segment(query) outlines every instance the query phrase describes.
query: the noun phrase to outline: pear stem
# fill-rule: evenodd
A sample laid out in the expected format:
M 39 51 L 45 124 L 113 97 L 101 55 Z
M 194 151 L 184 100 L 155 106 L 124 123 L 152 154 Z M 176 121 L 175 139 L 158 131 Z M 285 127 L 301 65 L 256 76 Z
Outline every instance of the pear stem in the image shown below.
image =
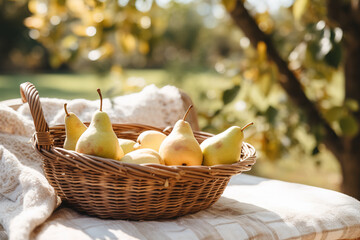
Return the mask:
M 68 115 L 69 117 L 69 114 L 67 110 L 67 103 L 64 104 L 64 109 L 67 117 Z
M 184 122 L 190 110 L 193 106 L 194 105 L 190 105 L 187 110 L 183 118 L 183 120 Z
M 241 127 L 241 131 L 245 130 L 246 128 L 254 124 L 255 123 L 251 122 L 247 124 L 242 128 Z
M 100 99 L 100 111 L 102 111 L 102 100 L 103 102 L 101 91 L 98 87 L 97 91 L 99 95 Z

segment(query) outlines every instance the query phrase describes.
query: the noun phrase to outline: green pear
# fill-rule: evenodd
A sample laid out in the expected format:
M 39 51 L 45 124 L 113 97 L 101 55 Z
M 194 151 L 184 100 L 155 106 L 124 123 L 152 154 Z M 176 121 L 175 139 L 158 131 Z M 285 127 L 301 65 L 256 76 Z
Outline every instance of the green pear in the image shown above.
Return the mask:
M 111 159 L 120 160 L 124 155 L 123 151 L 119 144 L 117 136 L 113 130 L 111 122 L 109 117 L 106 113 L 102 111 L 102 96 L 99 88 L 98 91 L 100 98 L 100 110 L 98 110 L 93 114 L 91 122 L 89 126 L 86 130 L 80 137 L 76 145 L 75 149 L 77 152 Z
M 64 143 L 64 149 L 71 150 L 75 150 L 76 144 L 78 140 L 83 133 L 87 128 L 74 113 L 70 112 L 70 114 L 67 110 L 67 105 L 65 102 L 64 106 L 65 112 L 66 113 L 65 118 L 65 133 L 66 135 Z
M 123 157 L 120 160 L 120 162 L 129 163 L 141 164 L 150 163 L 164 164 L 164 162 L 160 156 L 155 150 L 147 148 L 143 148 L 145 149 L 138 149 L 128 153 Z
M 135 141 L 127 139 L 118 139 L 119 144 L 122 149 L 124 153 L 125 154 L 126 154 L 134 150 L 135 150 L 134 146 L 136 143 Z
M 163 133 L 158 131 L 152 130 L 148 130 L 143 132 L 138 136 L 137 141 L 137 142 L 134 147 L 135 149 L 148 148 L 152 149 L 158 152 L 161 144 L 163 141 L 167 136 Z
M 166 165 L 175 165 L 192 166 L 201 165 L 203 157 L 202 152 L 200 146 L 198 142 L 195 138 L 193 132 L 189 123 L 185 121 L 187 115 L 189 111 L 193 106 L 191 105 L 182 119 L 178 120 L 175 124 L 173 129 L 169 135 L 163 141 L 160 146 L 159 153 L 161 157 L 165 162 Z
M 235 163 L 240 160 L 242 146 L 244 135 L 243 130 L 254 123 L 251 123 L 241 128 L 237 126 L 233 126 L 229 128 L 223 132 L 218 134 L 203 141 L 200 145 L 203 155 L 203 165 L 209 166 L 223 164 L 231 164 Z

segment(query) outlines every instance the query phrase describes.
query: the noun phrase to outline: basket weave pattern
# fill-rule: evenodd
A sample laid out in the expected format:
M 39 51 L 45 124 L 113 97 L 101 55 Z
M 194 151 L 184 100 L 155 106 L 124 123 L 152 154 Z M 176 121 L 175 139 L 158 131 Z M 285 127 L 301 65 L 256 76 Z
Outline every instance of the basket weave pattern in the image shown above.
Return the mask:
M 28 102 L 34 121 L 36 131 L 33 140 L 34 147 L 43 158 L 43 166 L 46 177 L 63 201 L 73 208 L 86 214 L 103 218 L 138 220 L 150 220 L 176 217 L 206 209 L 219 199 L 232 175 L 250 170 L 255 161 L 255 149 L 249 144 L 243 143 L 241 160 L 236 163 L 227 165 L 205 166 L 169 166 L 154 164 L 140 165 L 120 162 L 115 160 L 82 154 L 62 148 L 65 137 L 65 125 L 58 125 L 49 128 L 44 118 L 37 90 L 31 83 L 23 83 L 20 88 L 23 101 Z M 139 134 L 146 130 L 164 131 L 160 128 L 139 124 L 113 124 L 113 128 L 118 138 L 136 140 Z M 199 143 L 213 135 L 203 132 L 193 132 Z M 164 133 L 169 134 L 171 129 Z

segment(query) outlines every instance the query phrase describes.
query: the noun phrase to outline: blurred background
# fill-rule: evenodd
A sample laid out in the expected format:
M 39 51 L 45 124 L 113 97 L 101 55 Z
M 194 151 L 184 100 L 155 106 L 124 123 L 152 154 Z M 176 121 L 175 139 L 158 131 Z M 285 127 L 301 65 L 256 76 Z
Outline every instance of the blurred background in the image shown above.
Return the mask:
M 246 130 L 245 137 L 258 151 L 258 161 L 249 174 L 317 186 L 345 192 L 357 197 L 360 190 L 360 177 L 348 179 L 342 176 L 356 175 L 347 167 L 360 157 L 351 146 L 344 158 L 345 146 L 359 144 L 359 98 L 347 94 L 347 81 L 354 88 L 353 80 L 346 76 L 346 53 L 352 41 L 346 41 L 349 25 L 342 25 L 340 17 L 330 11 L 336 4 L 340 5 L 338 13 L 349 11 L 347 23 L 353 21 L 353 31 L 359 31 L 359 1 L 301 0 L 99 0 L 0 0 L 0 101 L 19 97 L 19 84 L 26 81 L 34 83 L 42 97 L 97 99 L 96 87 L 101 86 L 105 96 L 112 97 L 138 91 L 150 83 L 160 87 L 170 84 L 177 86 L 189 94 L 198 110 L 200 127 L 203 131 L 218 133 L 233 125 L 242 126 L 252 121 L 256 124 Z M 314 118 L 314 108 L 320 117 Z M 359 181 L 356 186 L 348 183 Z

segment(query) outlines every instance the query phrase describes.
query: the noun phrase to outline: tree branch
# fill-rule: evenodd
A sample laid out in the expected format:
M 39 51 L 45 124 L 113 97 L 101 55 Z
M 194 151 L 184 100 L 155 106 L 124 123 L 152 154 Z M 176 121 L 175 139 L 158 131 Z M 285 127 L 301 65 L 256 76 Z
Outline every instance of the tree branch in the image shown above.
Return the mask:
M 266 44 L 268 57 L 277 65 L 280 75 L 279 83 L 287 93 L 293 103 L 303 110 L 307 117 L 310 128 L 314 130 L 316 126 L 323 126 L 325 130 L 324 143 L 331 152 L 340 160 L 341 149 L 342 145 L 340 139 L 319 112 L 314 103 L 309 100 L 305 94 L 303 88 L 294 73 L 288 68 L 288 64 L 280 56 L 277 50 L 272 43 L 270 37 L 260 30 L 254 19 L 245 8 L 242 0 L 237 0 L 234 9 L 229 13 L 236 24 L 244 33 L 249 39 L 252 45 L 256 47 L 258 43 L 262 41 Z

